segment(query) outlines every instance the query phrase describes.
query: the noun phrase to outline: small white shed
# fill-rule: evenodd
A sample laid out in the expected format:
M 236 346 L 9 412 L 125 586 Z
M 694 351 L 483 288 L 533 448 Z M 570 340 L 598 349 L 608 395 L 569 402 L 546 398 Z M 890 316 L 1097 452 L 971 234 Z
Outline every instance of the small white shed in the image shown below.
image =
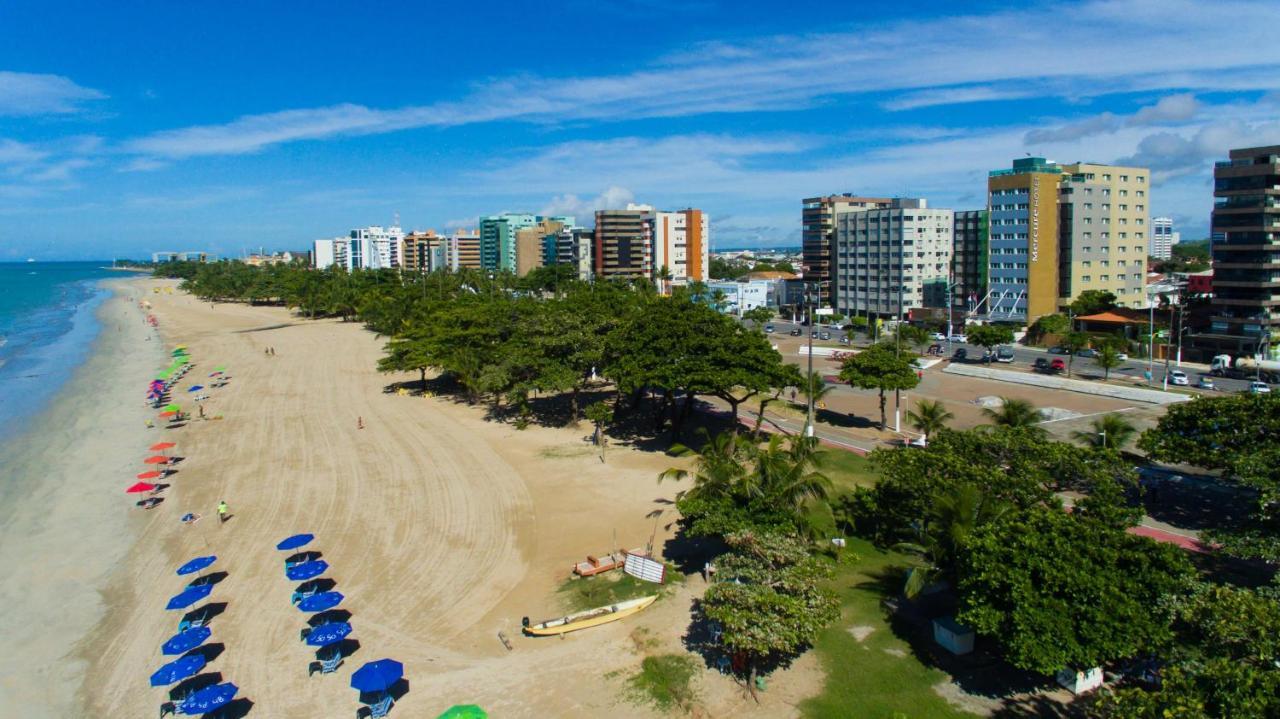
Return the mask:
M 1102 686 L 1104 682 L 1104 675 L 1101 667 L 1095 667 L 1087 670 L 1080 670 L 1062 669 L 1057 674 L 1056 679 L 1059 684 L 1073 693 L 1078 695 L 1093 690 Z
M 933 620 L 933 630 L 935 642 L 954 654 L 959 655 L 967 654 L 973 651 L 975 636 L 974 631 L 956 622 L 954 617 L 941 617 Z

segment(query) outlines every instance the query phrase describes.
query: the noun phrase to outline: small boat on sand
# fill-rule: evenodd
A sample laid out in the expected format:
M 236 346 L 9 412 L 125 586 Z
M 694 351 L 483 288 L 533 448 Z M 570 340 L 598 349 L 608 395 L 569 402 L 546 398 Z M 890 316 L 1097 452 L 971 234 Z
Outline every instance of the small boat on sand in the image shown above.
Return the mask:
M 623 567 L 629 554 L 633 554 L 641 556 L 649 556 L 642 548 L 615 552 L 599 557 L 588 554 L 587 561 L 574 564 L 573 573 L 583 577 L 589 577 Z
M 546 636 L 559 635 L 612 622 L 634 614 L 644 609 L 657 599 L 657 595 L 652 595 L 580 612 L 562 617 L 547 620 L 534 624 L 530 623 L 528 617 L 523 618 L 522 625 L 525 633 L 538 636 Z

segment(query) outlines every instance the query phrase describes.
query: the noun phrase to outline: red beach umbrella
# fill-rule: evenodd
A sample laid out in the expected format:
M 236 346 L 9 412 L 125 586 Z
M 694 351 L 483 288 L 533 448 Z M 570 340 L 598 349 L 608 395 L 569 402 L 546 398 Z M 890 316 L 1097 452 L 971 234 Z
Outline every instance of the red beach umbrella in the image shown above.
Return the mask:
M 163 418 L 175 416 L 178 412 L 172 410 L 160 412 L 159 416 Z
M 140 493 L 154 490 L 157 486 L 144 482 L 139 482 L 126 489 L 126 493 Z
M 137 474 L 135 478 L 142 480 L 156 479 L 164 476 L 164 472 L 160 471 L 154 471 L 154 470 Z
M 148 448 L 152 451 L 160 451 L 175 447 L 177 445 L 172 442 L 159 442 Z
M 168 463 L 169 458 L 162 456 L 156 455 L 147 458 L 143 461 L 147 464 L 155 465 Z

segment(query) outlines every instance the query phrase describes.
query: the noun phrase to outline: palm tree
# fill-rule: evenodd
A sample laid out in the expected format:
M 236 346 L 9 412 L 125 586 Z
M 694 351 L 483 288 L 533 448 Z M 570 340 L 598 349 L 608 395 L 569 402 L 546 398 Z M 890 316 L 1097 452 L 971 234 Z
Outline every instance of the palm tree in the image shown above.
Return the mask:
M 929 437 L 944 428 L 949 420 L 954 419 L 954 414 L 948 411 L 942 401 L 928 400 L 921 400 L 916 405 L 915 409 L 907 411 L 907 417 L 912 427 L 923 435 L 926 445 Z
M 693 487 L 678 494 L 678 497 L 688 496 L 705 499 L 729 497 L 745 501 L 758 494 L 759 490 L 743 462 L 748 442 L 729 431 L 713 436 L 704 428 L 698 428 L 698 435 L 704 440 L 700 451 L 681 444 L 673 444 L 669 451 L 674 456 L 695 457 L 693 472 Z M 668 479 L 681 480 L 691 476 L 689 470 L 673 467 L 659 473 L 658 482 Z
M 1076 431 L 1071 434 L 1073 438 L 1087 445 L 1098 447 L 1120 450 L 1137 434 L 1137 429 L 1125 418 L 1117 414 L 1107 414 L 1093 420 L 1091 424 L 1092 431 Z
M 1026 400 L 1013 398 L 1001 397 L 1002 404 L 998 409 L 984 408 L 982 413 L 994 422 L 996 427 L 1031 429 L 1040 432 L 1045 431 L 1038 425 L 1044 418 L 1043 413 L 1030 402 Z
M 900 543 L 894 548 L 919 555 L 927 562 L 926 566 L 913 568 L 908 575 L 903 592 L 909 598 L 914 598 L 927 586 L 942 578 L 955 583 L 955 562 L 961 545 L 976 528 L 1000 518 L 1009 508 L 1009 504 L 987 497 L 975 484 L 957 484 L 936 499 L 925 520 L 917 530 L 917 543 Z
M 751 457 L 761 496 L 766 497 L 780 505 L 796 510 L 801 510 L 808 499 L 825 499 L 832 489 L 831 480 L 818 470 L 825 460 L 825 452 L 821 451 L 816 437 L 792 436 L 784 449 L 782 436 L 774 434 L 763 446 L 752 445 L 748 452 Z
M 807 374 L 804 380 L 804 384 L 801 388 L 802 393 L 816 405 L 822 401 L 828 394 L 834 390 L 834 386 L 827 383 L 820 372 L 814 371 Z

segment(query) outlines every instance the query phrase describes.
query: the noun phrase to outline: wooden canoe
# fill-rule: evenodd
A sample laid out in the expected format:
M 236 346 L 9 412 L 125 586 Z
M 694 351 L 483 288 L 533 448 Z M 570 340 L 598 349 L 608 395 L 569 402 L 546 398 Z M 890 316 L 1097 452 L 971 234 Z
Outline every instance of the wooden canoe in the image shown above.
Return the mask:
M 525 623 L 524 630 L 527 634 L 541 636 L 558 635 L 589 628 L 616 621 L 639 612 L 654 602 L 658 595 L 652 595 L 645 597 L 623 601 L 614 604 L 544 621 L 534 624 Z

